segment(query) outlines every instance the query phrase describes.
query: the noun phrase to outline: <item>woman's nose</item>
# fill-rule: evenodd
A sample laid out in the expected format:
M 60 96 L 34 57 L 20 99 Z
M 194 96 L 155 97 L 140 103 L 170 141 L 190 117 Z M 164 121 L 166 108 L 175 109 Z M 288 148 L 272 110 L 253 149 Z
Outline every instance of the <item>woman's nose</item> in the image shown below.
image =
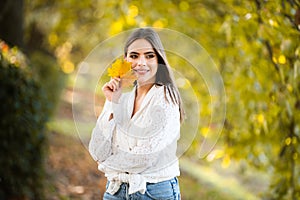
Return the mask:
M 144 56 L 140 56 L 140 58 L 138 60 L 138 65 L 141 66 L 145 66 L 146 64 L 146 60 Z

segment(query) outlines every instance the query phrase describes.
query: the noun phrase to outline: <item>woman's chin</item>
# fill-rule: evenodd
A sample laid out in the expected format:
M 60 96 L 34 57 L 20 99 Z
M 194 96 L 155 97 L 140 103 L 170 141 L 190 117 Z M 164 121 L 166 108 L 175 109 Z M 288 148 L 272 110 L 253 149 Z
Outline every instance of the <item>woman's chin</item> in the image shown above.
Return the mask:
M 142 86 L 143 85 L 150 84 L 154 84 L 155 82 L 155 80 L 150 78 L 144 77 L 138 77 L 137 81 L 138 85 Z

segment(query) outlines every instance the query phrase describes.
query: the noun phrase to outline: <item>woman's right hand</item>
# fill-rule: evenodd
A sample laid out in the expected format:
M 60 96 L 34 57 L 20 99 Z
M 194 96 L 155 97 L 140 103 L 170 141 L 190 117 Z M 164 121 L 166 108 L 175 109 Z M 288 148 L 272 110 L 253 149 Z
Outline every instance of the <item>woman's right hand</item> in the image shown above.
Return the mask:
M 108 82 L 103 85 L 102 90 L 107 100 L 117 102 L 121 94 L 121 85 L 120 83 L 121 79 L 117 77 L 113 78 Z

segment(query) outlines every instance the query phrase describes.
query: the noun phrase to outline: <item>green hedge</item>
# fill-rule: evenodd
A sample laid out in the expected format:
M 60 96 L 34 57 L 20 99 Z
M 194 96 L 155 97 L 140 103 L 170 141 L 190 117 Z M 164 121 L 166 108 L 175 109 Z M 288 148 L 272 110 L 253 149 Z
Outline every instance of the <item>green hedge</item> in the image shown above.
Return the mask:
M 8 54 L 7 47 L 5 49 L 2 43 L 0 58 L 0 109 L 1 113 L 0 128 L 0 199 L 44 199 L 43 192 L 43 181 L 45 173 L 44 168 L 44 162 L 45 150 L 47 145 L 47 141 L 44 130 L 45 124 L 48 118 L 49 108 L 47 104 L 46 94 L 40 85 L 32 77 L 25 68 L 18 64 L 13 64 L 5 58 Z M 11 55 L 11 58 L 15 58 L 14 55 Z

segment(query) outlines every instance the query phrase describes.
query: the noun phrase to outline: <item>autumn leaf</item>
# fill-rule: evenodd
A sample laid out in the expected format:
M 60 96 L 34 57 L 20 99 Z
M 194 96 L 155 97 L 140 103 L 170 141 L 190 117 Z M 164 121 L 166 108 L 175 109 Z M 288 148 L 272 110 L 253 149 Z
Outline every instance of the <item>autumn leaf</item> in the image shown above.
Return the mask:
M 131 86 L 133 83 L 137 78 L 136 76 L 131 69 L 131 63 L 121 59 L 117 59 L 108 70 L 108 76 L 113 77 L 119 77 L 123 80 L 122 81 L 121 83 L 123 88 Z
M 122 75 L 122 81 L 121 83 L 123 88 L 127 87 L 132 86 L 134 82 L 137 78 L 137 77 L 133 71 L 131 70 L 126 73 L 127 74 Z
M 131 63 L 121 59 L 117 59 L 112 65 L 109 69 L 108 67 L 108 76 L 113 77 L 119 77 L 121 78 L 131 70 Z

